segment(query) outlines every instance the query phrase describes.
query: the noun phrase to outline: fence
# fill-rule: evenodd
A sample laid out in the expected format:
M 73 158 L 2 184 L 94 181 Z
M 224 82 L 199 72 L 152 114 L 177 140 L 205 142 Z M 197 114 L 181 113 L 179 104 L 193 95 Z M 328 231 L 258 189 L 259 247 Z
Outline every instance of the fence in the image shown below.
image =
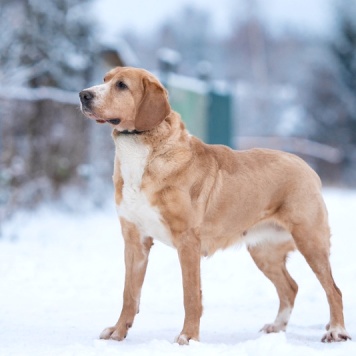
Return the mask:
M 233 122 L 232 117 L 232 110 L 233 100 L 232 95 L 227 87 L 214 83 L 193 78 L 190 78 L 174 74 L 170 74 L 167 78 L 167 83 L 165 83 L 168 89 L 170 97 L 170 102 L 174 110 L 180 113 L 187 128 L 192 134 L 198 137 L 207 143 L 214 144 L 223 144 L 232 147 L 234 143 L 232 126 Z

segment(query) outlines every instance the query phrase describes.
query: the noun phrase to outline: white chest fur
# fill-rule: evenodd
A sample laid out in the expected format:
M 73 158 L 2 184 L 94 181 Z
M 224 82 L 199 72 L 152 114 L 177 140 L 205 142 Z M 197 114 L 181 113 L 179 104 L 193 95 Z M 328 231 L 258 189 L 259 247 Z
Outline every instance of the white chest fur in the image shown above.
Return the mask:
M 149 152 L 149 147 L 141 143 L 135 135 L 127 135 L 117 138 L 115 142 L 116 148 L 116 156 L 120 162 L 120 168 L 122 177 L 124 181 L 122 195 L 122 200 L 117 209 L 118 216 L 123 218 L 135 224 L 140 232 L 142 238 L 147 237 L 151 237 L 171 246 L 171 235 L 164 223 L 161 215 L 157 207 L 153 207 L 150 203 L 146 195 L 141 189 L 142 180 L 146 165 Z

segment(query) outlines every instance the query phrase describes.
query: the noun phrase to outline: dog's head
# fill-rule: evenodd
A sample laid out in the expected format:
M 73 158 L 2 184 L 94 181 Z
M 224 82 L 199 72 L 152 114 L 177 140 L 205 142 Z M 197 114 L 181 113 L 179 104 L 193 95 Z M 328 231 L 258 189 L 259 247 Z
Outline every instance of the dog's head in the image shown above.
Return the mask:
M 160 82 L 150 73 L 146 70 L 128 67 L 116 67 L 110 71 L 105 75 L 103 84 L 94 86 L 81 91 L 79 94 L 81 102 L 81 111 L 89 118 L 94 119 L 100 123 L 110 123 L 117 131 L 137 131 L 141 132 L 150 130 L 160 124 L 169 114 L 171 109 L 168 100 L 167 92 Z

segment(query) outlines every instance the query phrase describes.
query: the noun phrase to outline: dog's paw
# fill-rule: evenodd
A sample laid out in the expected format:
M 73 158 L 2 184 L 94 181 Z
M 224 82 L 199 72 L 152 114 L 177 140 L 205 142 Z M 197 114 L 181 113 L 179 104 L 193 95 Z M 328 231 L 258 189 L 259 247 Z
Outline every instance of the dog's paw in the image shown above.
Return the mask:
M 191 337 L 183 333 L 182 333 L 176 337 L 174 342 L 178 343 L 180 345 L 189 345 L 189 342 L 190 340 L 199 341 L 199 338 L 197 337 Z
M 128 329 L 130 327 L 125 327 L 116 326 L 112 327 L 109 327 L 103 330 L 101 334 L 100 335 L 100 339 L 104 339 L 107 340 L 111 339 L 112 340 L 121 341 L 125 339 L 127 335 Z
M 281 331 L 285 331 L 286 329 L 286 324 L 272 323 L 270 324 L 268 324 L 264 325 L 260 331 L 260 332 L 269 333 L 277 333 Z
M 321 340 L 323 342 L 337 342 L 351 340 L 351 338 L 347 332 L 343 327 L 330 327 L 330 325 L 327 325 L 327 332 L 323 337 Z
M 175 338 L 175 342 L 179 344 L 180 345 L 187 345 L 189 344 L 189 340 L 187 336 L 188 335 L 182 334 L 179 335 Z

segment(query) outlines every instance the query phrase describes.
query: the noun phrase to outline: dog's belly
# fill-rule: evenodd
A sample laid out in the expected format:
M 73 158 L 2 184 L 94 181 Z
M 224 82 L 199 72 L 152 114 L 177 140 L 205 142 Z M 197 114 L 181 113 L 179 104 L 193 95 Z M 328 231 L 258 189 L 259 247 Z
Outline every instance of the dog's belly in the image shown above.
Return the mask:
M 293 240 L 292 239 L 292 235 L 287 231 L 283 228 L 270 222 L 266 222 L 264 223 L 260 223 L 245 231 L 242 236 L 242 242 L 249 246 L 253 246 L 259 244 L 267 243 L 278 244 Z
M 292 236 L 288 231 L 272 222 L 268 222 L 259 223 L 244 231 L 233 231 L 235 230 L 226 231 L 220 228 L 214 230 L 214 228 L 200 229 L 201 233 L 201 252 L 203 256 L 210 256 L 220 249 L 225 249 L 235 245 L 239 245 L 244 244 L 252 247 L 259 244 L 282 244 L 293 240 Z

